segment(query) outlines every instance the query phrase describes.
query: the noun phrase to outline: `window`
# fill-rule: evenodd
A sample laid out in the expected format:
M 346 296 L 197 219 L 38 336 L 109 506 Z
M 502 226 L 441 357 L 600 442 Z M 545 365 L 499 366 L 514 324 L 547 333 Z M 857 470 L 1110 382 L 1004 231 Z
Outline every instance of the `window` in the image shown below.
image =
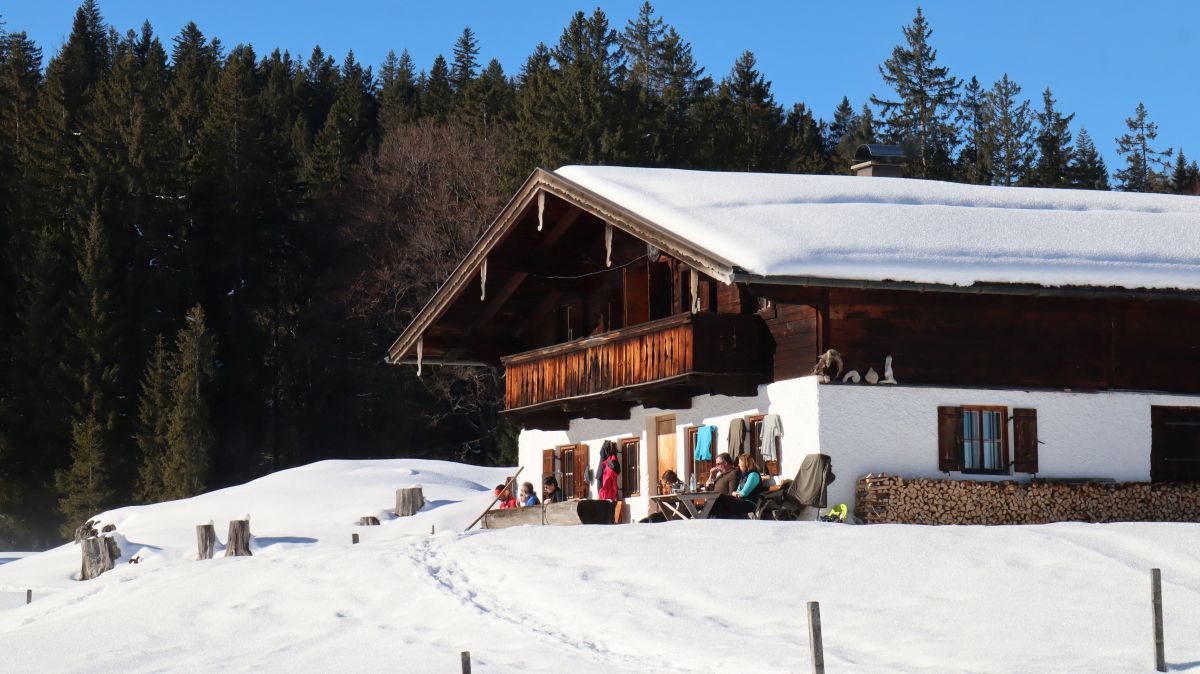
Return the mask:
M 939 470 L 946 472 L 954 471 L 988 474 L 1008 474 L 1011 466 L 1017 472 L 1037 473 L 1038 469 L 1038 449 L 1036 409 L 1013 409 L 1010 416 L 1008 408 L 997 406 L 938 407 Z M 1009 423 L 1013 424 L 1013 459 L 1010 467 Z
M 557 463 L 557 470 L 554 472 L 565 499 L 577 498 L 584 499 L 588 498 L 589 487 L 587 478 L 588 464 L 588 446 L 583 444 L 562 446 L 552 450 L 544 450 L 543 455 L 543 472 L 547 473 L 547 467 Z
M 1153 406 L 1151 410 L 1152 436 L 1151 445 L 1151 482 L 1191 482 L 1200 481 L 1200 408 Z
M 685 429 L 686 437 L 686 463 L 688 467 L 688 477 L 694 475 L 698 483 L 702 484 L 707 480 L 713 465 L 713 460 L 695 460 L 695 451 L 699 436 L 699 431 L 704 426 L 692 426 Z M 717 442 L 714 430 L 710 446 L 715 457 L 717 449 Z
M 992 407 L 963 407 L 963 472 L 1005 472 L 1008 468 L 1007 419 L 1006 408 Z
M 621 439 L 619 454 L 622 469 L 621 476 L 620 493 L 622 497 L 635 496 L 640 493 L 640 440 L 636 438 Z
M 764 462 L 762 448 L 762 433 L 765 415 L 759 414 L 747 417 L 745 421 L 749 434 L 748 450 L 756 463 L 763 471 L 764 475 L 780 476 L 781 450 L 780 438 L 777 436 L 772 439 L 775 445 L 774 452 L 776 459 Z

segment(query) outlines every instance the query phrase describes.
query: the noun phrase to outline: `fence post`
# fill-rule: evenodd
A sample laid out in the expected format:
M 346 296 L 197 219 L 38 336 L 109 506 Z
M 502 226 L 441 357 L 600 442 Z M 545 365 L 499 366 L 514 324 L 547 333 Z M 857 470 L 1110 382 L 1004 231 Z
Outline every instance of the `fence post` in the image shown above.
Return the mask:
M 1157 672 L 1166 672 L 1164 634 L 1161 585 L 1161 570 L 1154 567 L 1151 571 L 1151 581 L 1155 656 L 1155 667 Z
M 822 631 L 821 633 L 819 602 L 811 601 L 807 603 L 810 643 L 810 648 L 813 674 L 824 674 L 825 670 L 823 658 Z
M 462 651 L 461 654 L 461 658 L 462 674 L 471 674 L 471 657 L 469 651 Z
M 32 591 L 31 589 L 27 589 L 26 596 L 26 603 L 27 605 L 31 603 L 32 599 Z
M 357 533 L 352 533 L 352 544 L 358 544 L 359 542 L 359 534 Z
M 431 524 L 431 535 L 435 535 L 435 525 Z

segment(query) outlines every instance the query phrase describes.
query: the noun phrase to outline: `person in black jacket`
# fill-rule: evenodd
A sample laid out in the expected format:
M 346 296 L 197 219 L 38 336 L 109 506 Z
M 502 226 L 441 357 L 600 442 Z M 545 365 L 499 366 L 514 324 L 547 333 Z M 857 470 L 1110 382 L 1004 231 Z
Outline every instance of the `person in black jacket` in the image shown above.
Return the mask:
M 552 475 L 546 477 L 543 481 L 543 502 L 547 504 L 561 502 L 565 500 L 564 495 L 558 484 L 557 479 Z

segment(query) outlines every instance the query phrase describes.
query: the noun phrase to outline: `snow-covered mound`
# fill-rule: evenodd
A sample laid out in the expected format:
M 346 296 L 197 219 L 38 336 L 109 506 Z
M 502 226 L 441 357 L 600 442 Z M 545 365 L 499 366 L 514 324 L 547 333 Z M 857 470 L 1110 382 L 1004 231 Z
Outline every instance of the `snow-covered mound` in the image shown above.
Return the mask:
M 319 463 L 185 501 L 110 511 L 101 519 L 117 524 L 126 557 L 137 553 L 145 562 L 121 565 L 94 581 L 75 582 L 80 553 L 74 544 L 0 566 L 0 590 L 36 589 L 33 604 L 0 610 L 0 646 L 4 671 L 458 671 L 460 651 L 470 650 L 476 672 L 809 672 L 805 601 L 820 600 L 829 672 L 1132 672 L 1153 670 L 1148 569 L 1162 568 L 1168 662 L 1178 671 L 1200 671 L 1200 556 L 1200 526 L 1184 524 L 1072 524 L 995 528 L 710 521 L 601 527 L 542 527 L 460 532 L 491 499 L 491 488 L 511 471 L 436 462 L 398 460 Z M 255 556 L 195 561 L 194 524 L 213 518 L 223 541 L 225 521 L 250 513 Z M 352 526 L 365 513 L 385 514 L 398 486 L 421 483 L 430 502 L 419 514 L 370 527 Z M 350 533 L 360 533 L 363 543 L 351 546 Z

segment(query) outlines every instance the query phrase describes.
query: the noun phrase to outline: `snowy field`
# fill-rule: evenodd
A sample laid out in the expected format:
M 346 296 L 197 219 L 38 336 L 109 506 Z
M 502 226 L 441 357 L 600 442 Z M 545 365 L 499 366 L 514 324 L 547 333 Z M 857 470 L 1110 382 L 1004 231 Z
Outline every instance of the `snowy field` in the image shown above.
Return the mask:
M 94 581 L 78 582 L 79 549 L 69 545 L 0 566 L 0 593 L 36 593 L 31 606 L 0 604 L 0 646 L 4 672 L 165 671 L 351 671 L 458 672 L 460 651 L 471 650 L 475 672 L 810 672 L 804 603 L 821 601 L 827 672 L 1153 672 L 1149 568 L 1162 567 L 1168 663 L 1173 671 L 1200 671 L 1200 526 L 1179 524 L 1071 524 L 994 528 L 705 521 L 602 527 L 538 527 L 462 533 L 508 471 L 429 461 L 319 462 L 184 501 L 114 510 L 102 518 L 117 525 L 124 558 L 115 570 Z M 227 520 L 250 513 L 255 556 L 194 561 L 194 525 L 212 518 L 223 541 Z M 414 518 L 386 519 L 395 487 L 420 483 L 430 504 Z M 381 516 L 381 527 L 352 526 L 366 513 Z M 351 532 L 361 533 L 362 544 L 350 545 Z

